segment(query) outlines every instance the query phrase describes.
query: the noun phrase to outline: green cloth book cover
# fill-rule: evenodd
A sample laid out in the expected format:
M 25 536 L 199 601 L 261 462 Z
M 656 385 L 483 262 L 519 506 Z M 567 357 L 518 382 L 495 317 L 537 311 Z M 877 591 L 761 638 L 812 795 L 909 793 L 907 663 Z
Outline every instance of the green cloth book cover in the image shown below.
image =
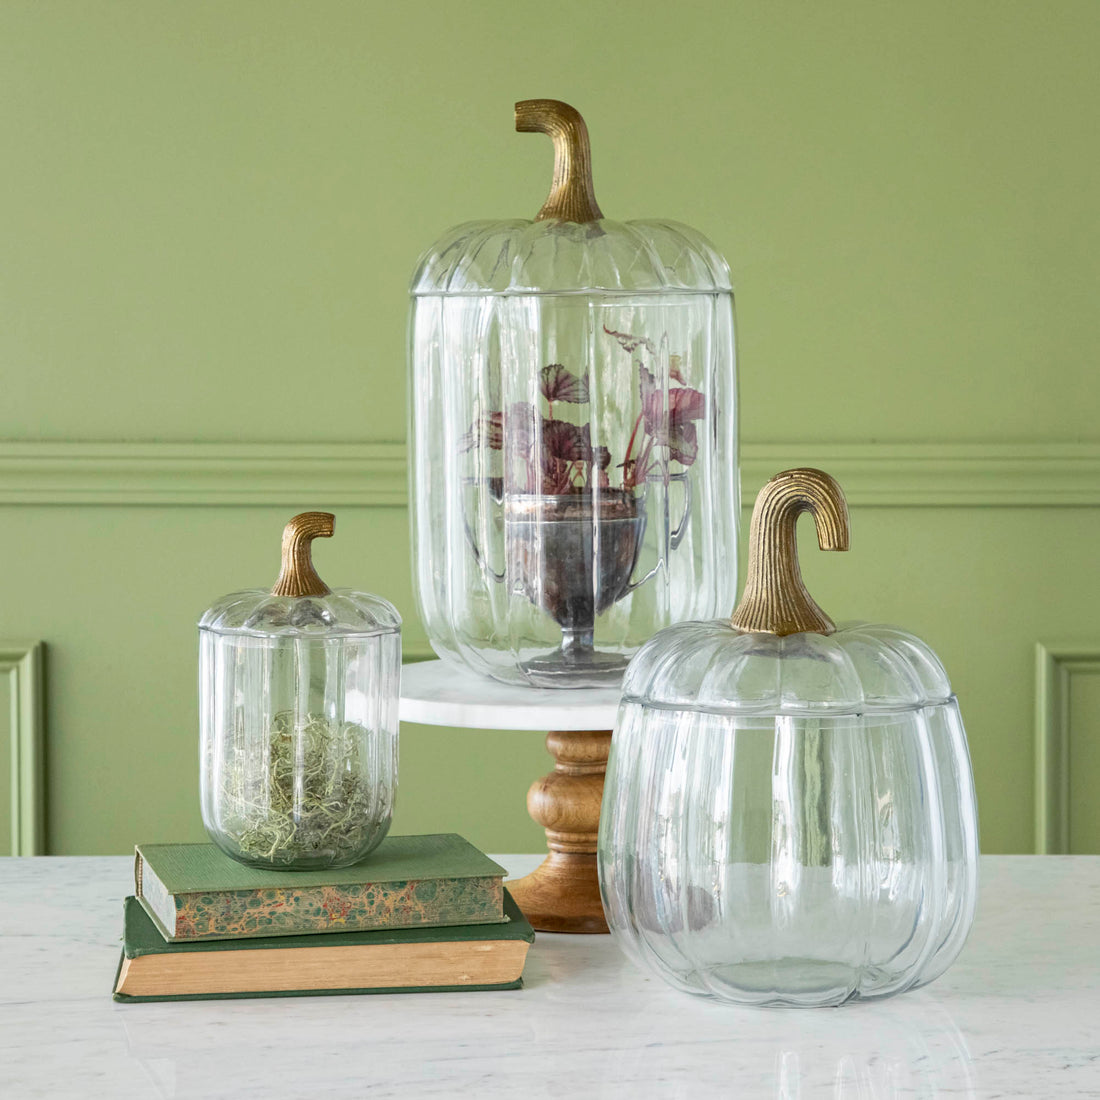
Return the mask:
M 123 948 L 114 988 L 114 999 L 121 1002 L 144 1001 L 520 988 L 527 951 L 536 936 L 514 901 L 504 892 L 505 924 L 438 928 L 415 928 L 183 943 L 166 941 L 136 897 L 125 899 Z
M 145 844 L 137 846 L 135 857 L 135 893 L 165 938 L 172 941 L 232 939 L 410 927 L 450 927 L 503 922 L 503 869 L 456 833 L 387 837 L 368 858 L 350 867 L 313 871 L 275 871 L 250 868 L 230 858 L 212 844 Z

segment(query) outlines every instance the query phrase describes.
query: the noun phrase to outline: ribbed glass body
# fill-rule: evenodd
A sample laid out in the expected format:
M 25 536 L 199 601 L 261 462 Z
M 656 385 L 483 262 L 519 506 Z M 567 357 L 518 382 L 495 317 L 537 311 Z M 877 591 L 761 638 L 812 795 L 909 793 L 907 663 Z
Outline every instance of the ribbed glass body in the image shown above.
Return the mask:
M 400 620 L 392 606 L 378 598 L 340 589 L 325 596 L 286 597 L 261 590 L 232 594 L 210 609 L 200 622 L 201 795 L 203 822 L 212 840 L 231 857 L 256 867 L 308 869 L 347 865 L 361 859 L 381 842 L 390 827 L 397 781 Z
M 737 572 L 738 491 L 733 313 L 728 268 L 698 233 L 667 223 L 621 223 L 605 220 L 587 224 L 553 221 L 475 223 L 457 228 L 424 256 L 413 279 L 410 341 L 411 495 L 416 590 L 421 614 L 436 653 L 501 680 L 552 688 L 617 682 L 632 654 L 654 631 L 673 622 L 712 615 L 732 602 Z
M 663 632 L 639 653 L 627 674 L 605 785 L 598 858 L 605 913 L 626 954 L 679 989 L 737 1003 L 802 1006 L 835 1005 L 850 999 L 889 996 L 932 981 L 956 959 L 972 924 L 977 889 L 977 816 L 967 745 L 959 709 L 939 661 L 918 638 L 887 627 L 843 626 L 834 636 L 737 634 L 725 622 L 683 624 Z

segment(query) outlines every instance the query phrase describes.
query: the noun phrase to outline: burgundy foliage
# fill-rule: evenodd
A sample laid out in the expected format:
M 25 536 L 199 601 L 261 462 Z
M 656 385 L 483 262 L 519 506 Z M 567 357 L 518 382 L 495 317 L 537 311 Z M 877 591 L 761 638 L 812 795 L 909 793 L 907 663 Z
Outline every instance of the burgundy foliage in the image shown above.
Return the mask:
M 483 447 L 506 451 L 519 459 L 516 470 L 510 470 L 509 478 L 520 491 L 556 494 L 589 490 L 595 486 L 609 487 L 612 456 L 607 446 L 591 444 L 591 424 L 578 425 L 554 416 L 554 404 L 587 404 L 590 399 L 589 375 L 578 375 L 557 363 L 544 367 L 539 376 L 541 398 L 546 402 L 546 415 L 527 401 L 514 403 L 505 412 L 495 411 L 479 418 L 461 440 L 462 451 Z M 666 448 L 670 459 L 686 467 L 693 464 L 698 454 L 696 422 L 705 416 L 705 398 L 701 392 L 683 384 L 680 356 L 669 356 L 669 377 L 680 384 L 665 391 L 645 362 L 657 357 L 658 351 L 650 339 L 604 328 L 631 357 L 638 372 L 640 409 L 623 461 L 616 467 L 622 470 L 622 487 L 629 490 L 644 482 L 654 464 L 653 448 Z

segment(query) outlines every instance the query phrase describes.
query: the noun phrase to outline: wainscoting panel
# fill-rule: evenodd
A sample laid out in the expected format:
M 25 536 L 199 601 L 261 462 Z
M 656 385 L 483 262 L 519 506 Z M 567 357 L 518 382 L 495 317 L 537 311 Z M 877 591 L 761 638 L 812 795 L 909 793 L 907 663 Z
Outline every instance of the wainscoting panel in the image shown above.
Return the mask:
M 206 606 L 228 591 L 271 584 L 277 572 L 282 525 L 296 511 L 320 507 L 337 513 L 336 536 L 316 548 L 320 572 L 331 582 L 385 594 L 403 614 L 405 654 L 413 660 L 430 654 L 411 593 L 403 444 L 293 444 L 0 443 L 0 511 L 4 519 L 0 573 L 9 579 L 0 602 L 0 637 L 49 638 L 45 757 L 48 792 L 35 787 L 34 746 L 41 746 L 41 708 L 30 708 L 41 650 L 6 650 L 8 689 L 18 701 L 16 770 L 2 788 L 15 790 L 12 837 L 0 837 L 6 851 L 41 848 L 60 854 L 128 851 L 135 841 L 203 839 L 198 810 L 196 621 Z M 1100 714 L 1091 651 L 1048 645 L 1053 670 L 1035 679 L 1035 639 L 1094 638 L 1100 598 L 1095 581 L 1095 547 L 1100 546 L 1100 445 L 996 445 L 806 444 L 791 442 L 744 445 L 744 528 L 756 489 L 771 473 L 790 465 L 820 465 L 841 479 L 852 507 L 853 542 L 848 554 L 820 554 L 806 523 L 801 531 L 803 570 L 812 593 L 834 618 L 891 621 L 922 635 L 942 657 L 960 699 L 975 769 L 984 848 L 988 852 L 1043 850 L 1100 851 L 1100 832 L 1088 814 L 1100 782 L 1095 730 Z M 538 734 L 496 735 L 413 726 L 404 729 L 395 831 L 439 831 L 460 822 L 472 841 L 492 851 L 532 850 L 542 838 L 525 811 L 525 790 L 549 765 Z
M 1083 853 L 1100 851 L 1100 812 L 1097 807 L 1097 784 L 1100 779 L 1100 638 L 1090 643 L 1041 643 L 1036 646 L 1035 821 L 1035 851 L 1042 853 Z
M 0 805 L 0 817 L 4 822 L 0 836 L 0 852 L 21 856 L 43 854 L 46 850 L 45 836 L 44 733 L 43 647 L 41 643 L 7 642 L 0 640 L 0 700 L 7 723 L 7 751 L 3 753 L 4 765 L 0 775 L 0 797 L 7 798 L 7 807 Z

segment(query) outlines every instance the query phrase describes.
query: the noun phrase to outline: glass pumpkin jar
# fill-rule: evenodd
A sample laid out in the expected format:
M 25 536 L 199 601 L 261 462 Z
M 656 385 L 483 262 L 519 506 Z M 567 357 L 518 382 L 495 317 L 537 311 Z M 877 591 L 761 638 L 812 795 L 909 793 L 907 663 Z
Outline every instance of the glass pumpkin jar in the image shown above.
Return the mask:
M 966 939 L 974 914 L 978 867 L 977 812 L 966 739 L 957 702 L 941 663 L 925 642 L 887 625 L 833 624 L 807 593 L 798 566 L 794 525 L 801 511 L 813 513 L 822 549 L 848 549 L 848 514 L 840 486 L 821 471 L 802 469 L 779 474 L 760 492 L 752 517 L 747 588 L 731 620 L 677 624 L 656 635 L 635 657 L 626 675 L 605 784 L 597 858 L 607 921 L 626 954 L 679 989 L 741 1004 L 815 1006 L 895 994 L 932 981 L 954 961 Z
M 201 795 L 203 822 L 213 842 L 234 859 L 255 867 L 305 870 L 344 866 L 359 861 L 380 843 L 390 827 L 397 778 L 400 617 L 385 599 L 346 589 L 330 590 L 312 567 L 311 540 L 333 535 L 334 516 L 310 511 L 288 522 L 283 535 L 281 573 L 274 588 L 236 592 L 214 603 L 199 622 L 200 660 Z
M 410 337 L 410 455 L 415 588 L 430 641 L 439 655 L 506 682 L 565 688 L 618 683 L 631 656 L 654 631 L 673 622 L 712 615 L 732 602 L 737 569 L 738 499 L 734 325 L 729 267 L 704 237 L 684 226 L 662 221 L 618 222 L 604 218 L 593 196 L 587 129 L 578 112 L 558 101 L 538 100 L 516 104 L 516 128 L 550 134 L 555 150 L 554 187 L 536 219 L 466 223 L 446 235 L 423 256 L 413 277 Z

